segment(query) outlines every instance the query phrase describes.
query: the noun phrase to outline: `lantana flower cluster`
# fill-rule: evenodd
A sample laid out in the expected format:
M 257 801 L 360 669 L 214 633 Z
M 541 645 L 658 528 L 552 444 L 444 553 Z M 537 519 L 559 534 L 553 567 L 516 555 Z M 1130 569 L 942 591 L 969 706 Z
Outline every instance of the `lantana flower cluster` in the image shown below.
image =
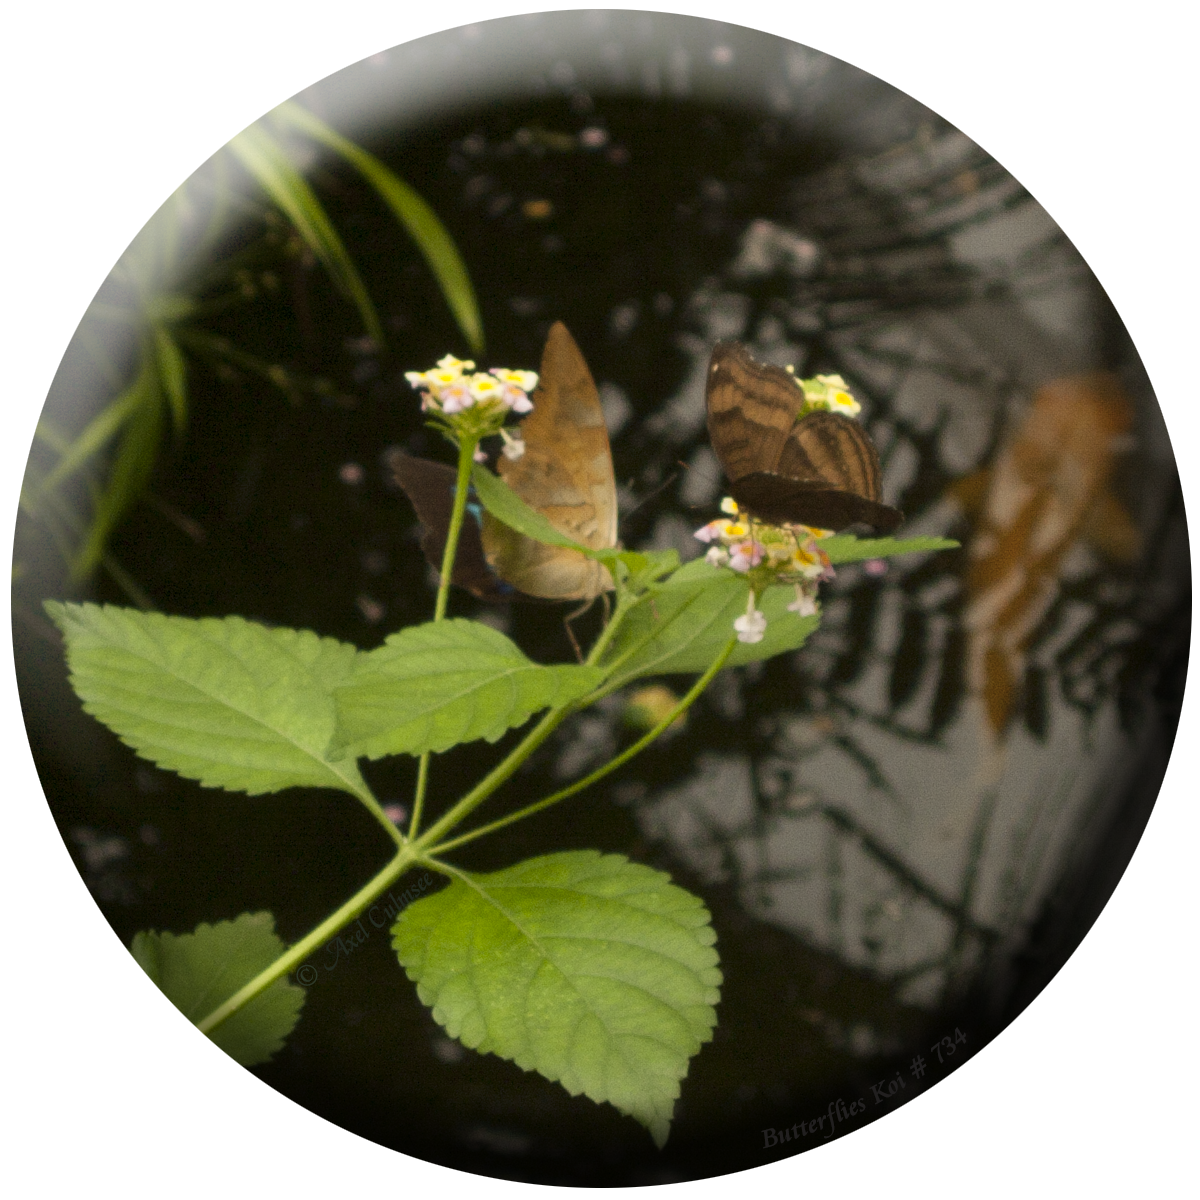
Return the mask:
M 817 585 L 835 575 L 828 556 L 818 543 L 833 532 L 797 524 L 773 526 L 756 523 L 728 496 L 721 501 L 721 510 L 728 516 L 709 523 L 696 532 L 694 537 L 710 545 L 705 558 L 713 566 L 729 568 L 748 575 L 750 590 L 746 612 L 733 623 L 740 642 L 757 643 L 763 639 L 767 624 L 766 616 L 757 608 L 757 601 L 767 587 L 777 583 L 792 583 L 797 597 L 786 608 L 802 617 L 818 615 Z M 862 410 L 838 373 L 807 378 L 794 377 L 803 397 L 796 419 L 818 411 L 831 411 L 854 419 Z
M 510 413 L 527 414 L 534 408 L 529 395 L 538 384 L 537 372 L 496 367 L 487 372 L 477 372 L 473 360 L 461 360 L 447 354 L 433 369 L 423 372 L 411 371 L 404 374 L 411 386 L 422 393 L 421 409 L 431 415 L 432 421 L 456 445 L 466 438 L 476 442 L 485 437 L 498 434 L 504 439 L 503 453 L 512 460 L 524 454 L 524 445 L 519 436 L 502 427 Z M 475 456 L 479 462 L 486 458 L 477 448 Z
M 797 597 L 786 608 L 802 617 L 815 616 L 819 611 L 816 598 L 818 582 L 833 578 L 834 573 L 828 556 L 819 544 L 819 539 L 829 536 L 831 531 L 800 525 L 773 526 L 752 522 L 731 497 L 724 497 L 720 507 L 727 517 L 718 519 L 697 530 L 694 537 L 710 546 L 705 556 L 710 565 L 728 568 L 748 576 L 751 589 L 746 613 L 733 622 L 740 642 L 757 643 L 763 639 L 767 623 L 765 616 L 756 606 L 757 598 L 773 583 L 792 583 Z
M 830 411 L 853 418 L 861 413 L 861 405 L 852 396 L 844 379 L 838 373 L 804 379 L 797 377 L 795 381 L 804 395 L 804 403 L 797 417 L 802 417 L 816 411 Z M 793 368 L 787 368 L 790 374 Z

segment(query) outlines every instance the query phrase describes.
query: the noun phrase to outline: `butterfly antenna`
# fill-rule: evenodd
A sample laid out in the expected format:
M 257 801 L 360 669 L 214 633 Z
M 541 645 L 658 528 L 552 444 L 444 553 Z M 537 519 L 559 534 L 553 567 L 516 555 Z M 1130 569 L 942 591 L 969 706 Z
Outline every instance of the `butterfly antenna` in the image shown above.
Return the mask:
M 707 509 L 711 509 L 712 505 L 711 502 L 707 504 L 701 504 L 683 505 L 684 509 L 689 512 L 698 512 Z M 694 466 L 681 460 L 677 460 L 678 466 L 688 471 L 697 470 Z M 714 477 L 707 471 L 702 471 L 701 475 L 707 478 L 711 481 Z M 719 484 L 720 479 L 719 471 L 716 479 Z M 678 472 L 674 477 L 678 477 Z
M 665 481 L 644 497 L 627 513 L 620 520 L 623 527 L 632 517 L 674 483 L 679 478 L 679 472 L 673 472 Z

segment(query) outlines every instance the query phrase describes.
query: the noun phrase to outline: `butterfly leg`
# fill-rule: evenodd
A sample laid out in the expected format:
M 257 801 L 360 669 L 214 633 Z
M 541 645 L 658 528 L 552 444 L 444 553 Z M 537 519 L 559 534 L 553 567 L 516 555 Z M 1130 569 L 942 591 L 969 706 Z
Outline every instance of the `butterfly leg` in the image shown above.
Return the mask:
M 577 659 L 580 664 L 585 661 L 579 644 L 572 628 L 572 622 L 589 611 L 593 604 L 595 597 L 587 599 L 579 608 L 564 617 L 563 624 L 572 645 Z

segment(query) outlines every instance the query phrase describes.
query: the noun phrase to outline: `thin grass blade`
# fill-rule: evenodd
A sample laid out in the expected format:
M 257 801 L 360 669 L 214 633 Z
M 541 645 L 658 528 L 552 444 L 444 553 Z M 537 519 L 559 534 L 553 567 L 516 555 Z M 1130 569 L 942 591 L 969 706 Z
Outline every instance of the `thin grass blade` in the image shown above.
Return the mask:
M 259 125 L 253 125 L 231 140 L 229 148 L 275 203 L 280 207 L 309 247 L 325 267 L 336 284 L 352 301 L 358 309 L 368 333 L 379 345 L 383 343 L 382 328 L 364 284 L 339 235 L 314 192 L 292 164 L 279 144 Z
M 335 131 L 307 110 L 292 102 L 287 102 L 274 110 L 274 116 L 325 145 L 352 165 L 374 189 L 414 240 L 429 265 L 471 351 L 479 355 L 484 349 L 484 335 L 475 293 L 465 264 L 451 236 L 427 202 L 410 186 L 373 155 Z

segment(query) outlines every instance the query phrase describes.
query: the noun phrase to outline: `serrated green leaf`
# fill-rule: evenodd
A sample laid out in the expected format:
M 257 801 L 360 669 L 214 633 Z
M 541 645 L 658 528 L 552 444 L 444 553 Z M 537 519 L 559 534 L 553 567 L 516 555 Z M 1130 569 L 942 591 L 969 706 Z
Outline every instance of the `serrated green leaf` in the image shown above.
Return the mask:
M 617 667 L 612 681 L 623 683 L 642 676 L 678 673 L 700 673 L 708 669 L 734 633 L 733 622 L 745 612 L 750 588 L 744 577 L 697 560 L 682 567 L 646 601 L 629 613 L 605 656 L 604 665 Z M 725 667 L 742 665 L 798 649 L 819 624 L 819 617 L 800 617 L 786 609 L 796 596 L 793 587 L 779 586 L 768 588 L 758 603 L 768 622 L 762 642 L 737 644 Z
M 874 539 L 860 539 L 851 534 L 842 534 L 819 540 L 818 546 L 827 553 L 832 564 L 891 557 L 912 553 L 934 551 L 959 548 L 960 543 L 954 540 L 930 536 L 902 539 L 889 537 Z
M 407 628 L 389 637 L 382 647 L 359 656 L 353 678 L 335 692 L 339 725 L 337 743 L 354 756 L 373 758 L 402 753 L 417 755 L 480 739 L 495 741 L 509 729 L 524 723 L 534 712 L 579 698 L 599 685 L 604 675 L 598 668 L 573 665 L 542 666 L 531 661 L 504 635 L 476 621 L 454 619 Z
M 257 794 L 299 786 L 340 788 L 360 797 L 368 793 L 354 763 L 326 755 L 335 726 L 333 688 L 350 678 L 358 651 L 352 646 L 305 631 L 267 628 L 239 617 L 192 619 L 107 606 L 47 603 L 45 608 L 64 634 L 72 685 L 89 711 L 143 757 L 206 786 Z
M 666 1142 L 679 1089 L 692 1057 L 712 1035 L 721 979 L 710 916 L 699 899 L 671 883 L 667 875 L 619 856 L 582 851 L 546 855 L 488 875 L 459 874 L 447 889 L 409 905 L 393 926 L 393 944 L 401 963 L 437 1022 L 469 1048 L 498 1055 L 564 1086 L 569 1093 L 608 1103 L 645 1124 L 660 1147 Z
M 281 956 L 286 948 L 274 931 L 274 919 L 270 911 L 240 914 L 235 920 L 200 924 L 192 934 L 140 932 L 134 937 L 130 950 L 139 965 L 179 1010 L 196 1024 Z M 306 997 L 305 989 L 280 978 L 219 1025 L 208 1036 L 238 1063 L 248 1067 L 266 1061 L 281 1048 L 297 1022 Z

